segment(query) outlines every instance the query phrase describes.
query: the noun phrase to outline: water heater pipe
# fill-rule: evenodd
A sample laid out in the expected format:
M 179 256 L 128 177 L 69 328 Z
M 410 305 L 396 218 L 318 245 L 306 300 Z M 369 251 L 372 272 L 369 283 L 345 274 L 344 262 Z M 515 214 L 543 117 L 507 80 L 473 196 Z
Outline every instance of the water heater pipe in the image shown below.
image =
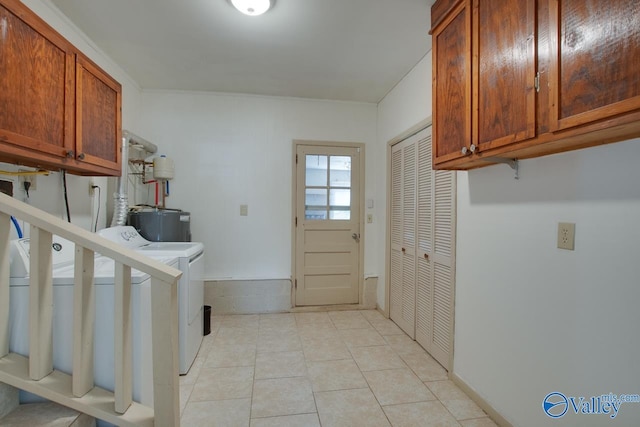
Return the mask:
M 114 195 L 114 214 L 111 222 L 111 226 L 122 225 L 126 225 L 128 209 L 128 177 L 129 167 L 128 163 L 129 153 L 129 148 L 130 144 L 140 145 L 150 154 L 157 152 L 157 146 L 150 142 L 128 131 L 123 130 L 121 153 L 121 175 L 117 181 L 118 190 Z

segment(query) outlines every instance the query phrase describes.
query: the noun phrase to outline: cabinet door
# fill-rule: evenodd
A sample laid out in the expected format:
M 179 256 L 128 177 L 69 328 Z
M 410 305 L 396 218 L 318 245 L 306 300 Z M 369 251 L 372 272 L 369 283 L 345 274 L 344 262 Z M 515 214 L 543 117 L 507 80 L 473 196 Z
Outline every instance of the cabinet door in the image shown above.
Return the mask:
M 640 7 L 637 0 L 619 0 L 608 2 L 597 0 L 550 0 L 550 85 L 552 89 L 550 100 L 550 130 L 557 131 L 603 119 L 640 108 Z
M 536 0 L 518 0 L 486 1 L 474 0 L 473 17 L 473 49 L 474 55 L 473 68 L 473 141 L 479 151 L 502 146 L 534 137 L 536 112 L 535 85 L 536 69 L 535 56 Z
M 414 339 L 415 333 L 415 294 L 416 244 L 415 228 L 416 214 L 416 151 L 415 140 L 410 138 L 392 147 L 392 155 L 391 176 L 392 180 L 391 211 L 391 255 L 390 278 L 390 315 L 394 322 Z
M 121 144 L 121 86 L 90 61 L 81 55 L 77 55 L 76 66 L 76 91 L 77 95 L 76 110 L 76 158 L 80 161 L 119 171 L 121 158 L 120 148 Z
M 433 39 L 433 109 L 434 163 L 437 164 L 462 157 L 470 153 L 469 149 L 471 142 L 471 23 L 470 0 L 458 4 L 432 31 Z
M 6 1 L 0 8 L 0 140 L 20 148 L 64 158 L 73 148 L 74 60 L 70 44 L 56 34 L 18 1 Z M 15 153 L 10 146 L 6 146 L 2 152 Z

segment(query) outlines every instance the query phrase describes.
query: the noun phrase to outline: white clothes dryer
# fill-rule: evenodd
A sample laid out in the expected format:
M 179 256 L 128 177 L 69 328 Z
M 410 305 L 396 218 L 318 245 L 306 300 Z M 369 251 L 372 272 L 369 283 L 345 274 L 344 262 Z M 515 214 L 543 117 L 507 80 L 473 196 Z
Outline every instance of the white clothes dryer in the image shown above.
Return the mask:
M 181 375 L 187 374 L 197 355 L 204 335 L 204 244 L 199 242 L 151 242 L 142 237 L 133 226 L 114 226 L 98 231 L 99 235 L 121 245 L 139 252 L 148 256 L 164 256 L 177 257 L 179 261 L 179 268 L 183 273 L 178 283 L 179 314 L 179 370 Z

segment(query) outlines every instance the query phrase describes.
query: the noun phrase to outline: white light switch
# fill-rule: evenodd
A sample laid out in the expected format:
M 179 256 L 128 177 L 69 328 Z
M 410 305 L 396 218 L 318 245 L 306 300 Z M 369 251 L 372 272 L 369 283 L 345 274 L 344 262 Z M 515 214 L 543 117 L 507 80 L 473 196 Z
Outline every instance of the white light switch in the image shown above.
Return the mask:
M 240 216 L 248 216 L 248 205 L 244 204 L 240 205 Z

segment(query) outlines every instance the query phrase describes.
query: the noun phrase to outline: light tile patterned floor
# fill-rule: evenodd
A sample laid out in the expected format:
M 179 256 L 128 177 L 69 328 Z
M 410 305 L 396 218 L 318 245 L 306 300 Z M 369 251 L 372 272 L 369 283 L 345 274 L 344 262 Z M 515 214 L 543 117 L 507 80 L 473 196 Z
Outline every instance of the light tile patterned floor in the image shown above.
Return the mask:
M 212 316 L 212 333 L 205 338 L 197 358 L 188 375 L 180 377 L 182 425 L 190 427 L 256 427 L 271 426 L 296 427 L 409 426 L 496 427 L 495 423 L 453 383 L 447 379 L 447 373 L 437 362 L 393 323 L 374 310 L 252 315 Z

